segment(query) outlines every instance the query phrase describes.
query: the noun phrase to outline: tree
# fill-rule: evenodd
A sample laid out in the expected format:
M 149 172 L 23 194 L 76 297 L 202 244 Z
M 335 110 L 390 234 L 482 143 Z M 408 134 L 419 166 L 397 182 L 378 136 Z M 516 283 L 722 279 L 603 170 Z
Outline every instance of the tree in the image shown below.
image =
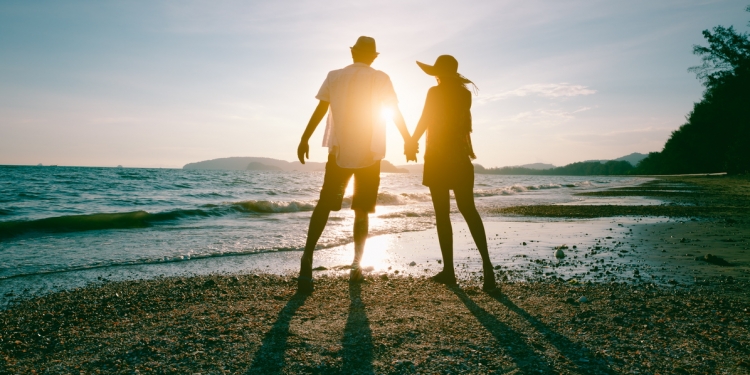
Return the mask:
M 703 83 L 706 88 L 702 100 L 694 105 L 693 111 L 689 113 L 686 123 L 673 133 L 661 152 L 651 154 L 638 165 L 637 173 L 655 174 L 724 172 L 733 173 L 748 173 L 750 169 L 750 101 L 750 34 L 736 32 L 733 27 L 716 26 L 712 31 L 704 30 L 703 35 L 709 46 L 694 46 L 693 53 L 700 56 L 703 64 L 689 68 Z M 746 10 L 750 12 L 750 5 Z

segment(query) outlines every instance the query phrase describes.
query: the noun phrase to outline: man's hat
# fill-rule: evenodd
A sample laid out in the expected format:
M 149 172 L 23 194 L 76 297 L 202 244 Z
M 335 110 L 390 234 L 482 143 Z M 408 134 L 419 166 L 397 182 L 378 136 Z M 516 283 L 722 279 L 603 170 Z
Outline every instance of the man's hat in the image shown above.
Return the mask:
M 350 47 L 352 50 L 356 50 L 361 52 L 376 55 L 380 54 L 376 50 L 376 44 L 374 38 L 366 36 L 360 36 L 354 46 Z

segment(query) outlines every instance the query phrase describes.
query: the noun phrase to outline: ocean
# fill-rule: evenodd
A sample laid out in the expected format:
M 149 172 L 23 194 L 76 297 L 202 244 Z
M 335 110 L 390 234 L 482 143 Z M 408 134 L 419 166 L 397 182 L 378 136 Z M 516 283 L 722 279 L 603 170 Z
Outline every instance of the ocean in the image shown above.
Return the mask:
M 0 280 L 31 278 L 38 280 L 44 276 L 85 270 L 183 262 L 209 258 L 262 256 L 273 260 L 273 254 L 297 254 L 303 249 L 310 213 L 316 204 L 324 172 L 275 172 L 77 167 L 0 166 Z M 476 175 L 475 195 L 478 208 L 485 220 L 500 220 L 492 214 L 493 208 L 518 205 L 571 203 L 580 200 L 573 193 L 636 184 L 645 180 L 632 177 L 514 176 Z M 370 222 L 370 236 L 428 229 L 435 225 L 428 188 L 421 185 L 421 174 L 391 174 L 383 173 L 377 209 Z M 329 248 L 350 243 L 353 212 L 346 208 L 350 201 L 348 197 L 341 212 L 333 212 L 318 248 Z M 462 220 L 453 205 L 455 220 Z

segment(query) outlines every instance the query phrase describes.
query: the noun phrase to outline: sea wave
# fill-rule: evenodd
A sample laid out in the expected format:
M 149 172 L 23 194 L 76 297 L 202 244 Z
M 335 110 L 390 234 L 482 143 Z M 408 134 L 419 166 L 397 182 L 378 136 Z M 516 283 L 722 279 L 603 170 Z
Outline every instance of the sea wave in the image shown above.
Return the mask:
M 406 218 L 429 217 L 433 216 L 432 211 L 419 212 L 409 211 L 403 211 L 399 212 L 395 212 L 379 215 L 376 217 L 383 219 L 391 219 Z
M 431 201 L 431 195 L 428 193 L 394 193 L 386 191 L 378 193 L 376 204 L 379 206 L 399 206 L 412 204 L 422 202 L 427 202 Z M 343 207 L 351 207 L 352 196 L 346 196 L 343 201 Z
M 71 232 L 112 229 L 133 229 L 150 227 L 156 223 L 181 219 L 222 216 L 234 213 L 257 213 L 261 214 L 278 213 L 287 213 L 314 210 L 314 204 L 309 202 L 292 201 L 288 202 L 263 201 L 251 200 L 217 205 L 211 204 L 205 205 L 198 209 L 183 209 L 154 213 L 142 211 L 115 213 L 99 213 L 79 215 L 70 215 L 33 220 L 0 222 L 0 239 L 12 237 L 30 232 Z
M 485 197 L 503 195 L 511 195 L 530 191 L 565 188 L 576 188 L 584 186 L 591 186 L 591 181 L 582 181 L 578 182 L 565 184 L 557 184 L 553 183 L 533 185 L 522 185 L 518 184 L 491 189 L 478 189 L 474 190 L 474 197 Z
M 311 202 L 299 201 L 291 201 L 287 202 L 258 200 L 250 200 L 241 202 L 231 203 L 230 206 L 235 210 L 242 212 L 265 213 L 286 213 L 307 211 L 311 211 L 315 208 L 315 204 Z

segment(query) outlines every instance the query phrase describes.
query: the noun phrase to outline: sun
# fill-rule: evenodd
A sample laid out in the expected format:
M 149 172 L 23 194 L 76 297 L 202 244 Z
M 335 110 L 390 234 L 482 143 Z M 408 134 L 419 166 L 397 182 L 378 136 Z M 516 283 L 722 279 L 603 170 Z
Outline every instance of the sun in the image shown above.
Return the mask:
M 387 107 L 385 107 L 381 110 L 381 114 L 383 118 L 387 121 L 393 120 L 394 113 L 392 109 Z

